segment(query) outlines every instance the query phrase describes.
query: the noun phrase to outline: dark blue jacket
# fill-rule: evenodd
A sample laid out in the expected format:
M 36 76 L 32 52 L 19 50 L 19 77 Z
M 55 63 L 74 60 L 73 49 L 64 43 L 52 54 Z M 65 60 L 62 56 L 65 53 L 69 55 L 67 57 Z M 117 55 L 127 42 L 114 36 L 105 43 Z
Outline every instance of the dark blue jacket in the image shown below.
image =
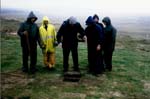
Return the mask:
M 92 17 L 91 16 L 87 18 L 89 19 L 86 20 L 86 25 L 88 25 L 86 29 L 85 28 L 85 33 L 87 37 L 88 48 L 89 47 L 97 47 L 98 43 L 99 44 L 102 46 L 103 45 L 103 41 L 104 37 L 103 32 L 101 26 L 100 26 L 94 22 Z

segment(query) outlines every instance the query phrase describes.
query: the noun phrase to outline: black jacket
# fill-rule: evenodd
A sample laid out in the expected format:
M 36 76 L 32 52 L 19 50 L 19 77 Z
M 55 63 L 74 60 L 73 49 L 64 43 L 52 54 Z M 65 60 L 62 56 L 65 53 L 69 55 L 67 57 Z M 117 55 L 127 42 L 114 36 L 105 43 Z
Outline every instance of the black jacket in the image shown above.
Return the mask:
M 95 23 L 98 24 L 101 28 L 104 35 L 104 27 L 102 23 Z
M 25 22 L 21 23 L 20 27 L 18 31 L 19 32 L 17 32 L 21 39 L 21 46 L 23 47 L 27 47 L 28 45 L 27 46 L 27 41 L 26 36 L 22 33 L 25 31 L 29 32 L 28 33 L 28 38 L 30 46 L 34 48 L 35 47 L 37 46 L 37 41 L 39 41 L 39 29 L 37 25 L 37 24 L 31 22 L 31 18 L 35 18 L 36 19 L 35 22 L 37 19 L 37 18 L 32 11 L 27 18 L 27 20 Z
M 66 21 L 64 21 L 64 22 L 61 26 L 57 34 L 57 37 L 58 43 L 62 42 L 62 47 L 64 48 L 77 47 L 78 43 L 78 41 L 77 34 L 80 33 L 81 39 L 84 35 L 84 30 L 81 26 L 80 23 L 77 22 L 77 23 L 72 26 L 70 25 L 68 20 Z M 63 40 L 60 39 L 63 38 Z
M 111 21 L 109 17 L 105 17 L 102 21 L 106 23 L 106 27 L 104 29 L 104 50 L 110 51 L 114 51 L 115 47 L 116 37 L 117 30 L 112 26 Z

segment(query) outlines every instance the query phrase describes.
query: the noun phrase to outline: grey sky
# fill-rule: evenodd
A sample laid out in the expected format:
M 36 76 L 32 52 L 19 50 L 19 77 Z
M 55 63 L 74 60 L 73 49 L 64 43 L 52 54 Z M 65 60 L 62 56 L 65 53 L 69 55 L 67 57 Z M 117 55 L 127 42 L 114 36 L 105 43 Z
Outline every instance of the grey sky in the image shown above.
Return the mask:
M 88 15 L 95 13 L 105 14 L 112 15 L 119 15 L 134 14 L 132 15 L 139 14 L 143 14 L 150 15 L 150 5 L 149 7 L 150 1 L 148 0 L 1 0 L 1 7 L 4 8 L 15 8 L 39 11 L 42 13 L 51 13 L 56 15 L 71 14 L 79 14 L 77 15 L 86 14 L 90 14 Z

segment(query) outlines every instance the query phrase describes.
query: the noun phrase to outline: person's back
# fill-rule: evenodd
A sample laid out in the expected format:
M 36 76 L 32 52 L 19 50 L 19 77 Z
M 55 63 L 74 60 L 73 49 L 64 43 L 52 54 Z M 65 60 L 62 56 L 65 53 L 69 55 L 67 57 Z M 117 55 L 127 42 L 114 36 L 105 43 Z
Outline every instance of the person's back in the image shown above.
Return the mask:
M 77 34 L 78 33 L 80 32 L 82 35 L 84 31 L 80 24 L 79 22 L 78 24 L 78 22 L 73 25 L 71 25 L 69 24 L 69 20 L 65 21 L 64 22 L 59 31 L 58 32 L 58 36 L 60 32 L 63 38 L 63 42 L 61 43 L 63 43 L 63 47 L 70 47 L 77 46 L 78 41 Z
M 72 53 L 73 61 L 73 65 L 74 71 L 79 71 L 78 60 L 78 44 L 77 33 L 80 33 L 82 39 L 84 35 L 84 31 L 80 24 L 80 23 L 77 22 L 75 17 L 70 17 L 68 20 L 63 23 L 59 30 L 57 34 L 57 37 L 58 43 L 62 42 L 63 54 L 63 64 L 64 70 L 62 71 L 66 72 L 68 71 L 69 63 L 68 65 L 69 55 L 71 51 Z

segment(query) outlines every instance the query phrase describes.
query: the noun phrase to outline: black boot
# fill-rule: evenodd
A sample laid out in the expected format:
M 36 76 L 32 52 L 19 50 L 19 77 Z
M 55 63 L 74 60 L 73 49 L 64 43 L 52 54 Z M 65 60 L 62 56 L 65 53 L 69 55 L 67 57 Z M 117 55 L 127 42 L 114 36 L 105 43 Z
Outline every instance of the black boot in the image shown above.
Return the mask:
M 24 66 L 21 68 L 22 72 L 27 73 L 28 73 L 28 67 L 26 66 Z
M 106 66 L 106 70 L 111 71 L 112 71 L 112 66 Z
M 30 67 L 30 72 L 31 74 L 35 74 L 38 70 L 38 69 L 34 67 L 36 66 L 31 66 L 33 67 Z

